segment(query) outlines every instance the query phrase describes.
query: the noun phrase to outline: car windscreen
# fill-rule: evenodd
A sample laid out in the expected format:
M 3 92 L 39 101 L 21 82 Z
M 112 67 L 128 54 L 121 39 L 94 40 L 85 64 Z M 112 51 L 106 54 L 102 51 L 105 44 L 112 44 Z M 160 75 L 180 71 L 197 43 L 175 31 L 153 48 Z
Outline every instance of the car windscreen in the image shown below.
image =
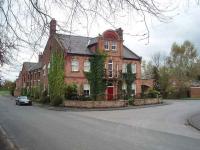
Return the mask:
M 18 98 L 23 99 L 27 99 L 27 96 L 21 96 Z

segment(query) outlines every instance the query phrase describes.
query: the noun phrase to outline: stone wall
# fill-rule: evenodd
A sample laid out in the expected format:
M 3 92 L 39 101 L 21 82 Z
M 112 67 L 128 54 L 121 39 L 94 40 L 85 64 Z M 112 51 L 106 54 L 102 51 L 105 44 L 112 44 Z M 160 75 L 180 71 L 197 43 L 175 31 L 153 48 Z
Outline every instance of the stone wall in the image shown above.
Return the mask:
M 146 99 L 135 99 L 133 104 L 136 106 L 144 105 L 157 104 L 161 103 L 161 99 L 159 98 L 148 98 Z
M 69 107 L 84 108 L 109 108 L 124 107 L 128 106 L 128 102 L 124 100 L 114 101 L 83 101 L 71 100 L 67 100 L 65 101 L 64 102 L 64 106 Z

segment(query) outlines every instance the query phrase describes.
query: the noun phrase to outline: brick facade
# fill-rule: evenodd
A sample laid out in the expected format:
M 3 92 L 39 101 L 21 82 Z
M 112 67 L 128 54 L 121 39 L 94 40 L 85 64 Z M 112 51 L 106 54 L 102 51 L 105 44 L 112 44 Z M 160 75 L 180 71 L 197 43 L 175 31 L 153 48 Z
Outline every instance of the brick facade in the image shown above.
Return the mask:
M 42 86 L 42 90 L 48 90 L 48 69 L 52 51 L 59 51 L 65 53 L 65 68 L 64 66 L 65 79 L 64 79 L 67 84 L 73 83 L 77 84 L 79 94 L 82 94 L 83 90 L 82 88 L 84 84 L 87 84 L 88 82 L 84 75 L 84 62 L 89 60 L 90 57 L 95 53 L 97 49 L 106 52 L 108 56 L 105 63 L 105 71 L 106 75 L 105 80 L 109 81 L 112 88 L 113 86 L 113 96 L 119 94 L 119 83 L 117 78 L 122 72 L 124 64 L 135 64 L 136 68 L 135 92 L 135 96 L 140 97 L 142 80 L 141 79 L 141 57 L 138 56 L 123 45 L 123 30 L 120 28 L 116 30 L 106 30 L 103 34 L 93 38 L 77 36 L 69 35 L 64 35 L 56 33 L 56 21 L 54 18 L 50 23 L 50 33 L 48 41 L 42 54 L 39 55 L 38 63 L 30 63 L 28 67 L 26 62 L 23 65 L 22 70 L 17 81 L 18 82 L 16 90 L 27 88 L 35 86 Z M 76 60 L 78 63 L 78 70 L 74 71 L 72 69 L 72 60 Z M 109 77 L 109 70 L 112 66 L 112 77 Z M 105 42 L 108 42 L 108 50 L 105 49 Z M 105 92 L 106 96 L 108 93 L 108 89 Z M 108 64 L 112 61 L 112 65 Z

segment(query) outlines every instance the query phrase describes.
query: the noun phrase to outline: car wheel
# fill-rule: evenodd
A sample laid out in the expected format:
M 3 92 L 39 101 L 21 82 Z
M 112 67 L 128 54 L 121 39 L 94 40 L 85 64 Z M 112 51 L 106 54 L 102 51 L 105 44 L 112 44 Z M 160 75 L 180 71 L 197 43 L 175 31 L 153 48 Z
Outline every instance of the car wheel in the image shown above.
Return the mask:
M 16 102 L 16 105 L 18 105 L 18 102 Z

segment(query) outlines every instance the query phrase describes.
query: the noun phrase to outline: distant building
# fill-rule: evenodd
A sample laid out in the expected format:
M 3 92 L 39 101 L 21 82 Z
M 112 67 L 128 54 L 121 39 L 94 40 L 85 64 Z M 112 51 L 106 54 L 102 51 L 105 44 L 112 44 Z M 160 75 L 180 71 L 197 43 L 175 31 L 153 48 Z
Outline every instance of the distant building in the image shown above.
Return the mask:
M 40 86 L 44 90 L 48 90 L 48 70 L 50 67 L 51 52 L 55 50 L 59 50 L 64 53 L 65 59 L 65 65 L 64 69 L 65 77 L 65 84 L 74 83 L 77 85 L 79 94 L 90 95 L 90 86 L 85 76 L 84 77 L 84 72 L 90 71 L 90 65 L 89 58 L 94 55 L 97 49 L 106 52 L 108 56 L 105 62 L 105 76 L 104 78 L 107 82 L 107 87 L 105 91 L 106 99 L 109 100 L 116 99 L 120 93 L 120 89 L 124 90 L 128 89 L 126 83 L 119 78 L 122 73 L 126 73 L 127 69 L 126 68 L 127 64 L 131 63 L 132 70 L 135 75 L 136 73 L 136 79 L 132 85 L 133 94 L 140 98 L 141 92 L 141 86 L 142 82 L 141 77 L 141 58 L 122 43 L 124 42 L 123 35 L 123 30 L 120 28 L 116 30 L 106 30 L 103 34 L 93 38 L 89 37 L 60 34 L 56 33 L 56 20 L 52 19 L 50 23 L 50 35 L 43 53 L 39 55 L 39 59 L 37 63 L 25 62 L 23 64 L 22 70 L 19 75 L 19 77 L 16 82 L 17 82 L 16 90 L 19 96 L 20 91 L 23 88 L 29 89 L 36 86 Z M 120 81 L 123 84 L 119 84 Z

